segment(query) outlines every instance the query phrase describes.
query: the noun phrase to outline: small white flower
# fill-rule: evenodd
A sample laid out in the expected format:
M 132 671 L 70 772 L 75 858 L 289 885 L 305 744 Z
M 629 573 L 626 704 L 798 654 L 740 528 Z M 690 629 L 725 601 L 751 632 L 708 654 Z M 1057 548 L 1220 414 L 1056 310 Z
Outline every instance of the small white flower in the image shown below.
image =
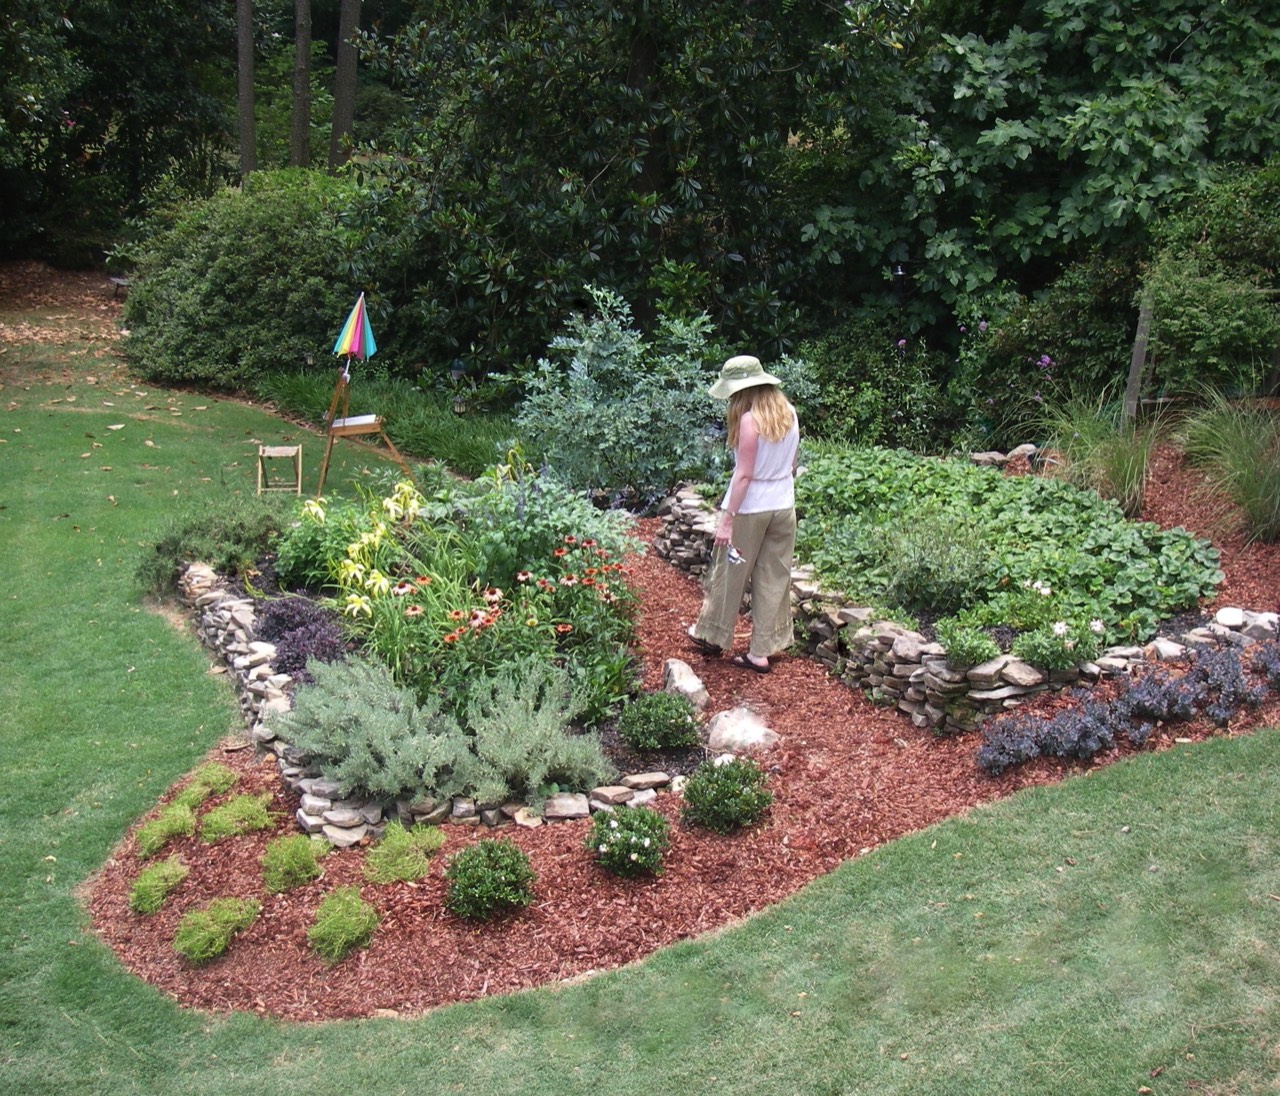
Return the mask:
M 650 847 L 651 842 L 649 838 L 643 838 L 643 846 L 646 848 Z
M 1102 620 L 1098 619 L 1094 619 L 1089 622 L 1089 630 L 1095 634 L 1101 635 L 1105 630 L 1105 626 Z
M 608 852 L 608 846 L 604 844 L 598 845 L 598 851 L 603 854 Z
M 1052 630 L 1054 635 L 1060 638 L 1067 636 L 1069 632 L 1069 625 L 1063 621 L 1057 621 L 1052 626 Z
M 619 824 L 616 819 L 610 819 L 609 823 L 610 829 L 617 829 Z
M 1041 596 L 1046 597 L 1051 596 L 1052 591 L 1050 585 L 1045 584 L 1038 587 L 1038 591 Z
M 638 854 L 634 852 L 630 854 L 630 861 L 638 861 Z

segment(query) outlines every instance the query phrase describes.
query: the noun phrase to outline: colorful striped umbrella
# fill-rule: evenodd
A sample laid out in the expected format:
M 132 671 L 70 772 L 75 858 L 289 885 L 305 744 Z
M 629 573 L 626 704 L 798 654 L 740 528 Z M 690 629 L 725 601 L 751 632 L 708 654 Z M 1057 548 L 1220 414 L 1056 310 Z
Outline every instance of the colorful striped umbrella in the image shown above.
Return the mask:
M 362 360 L 372 357 L 376 352 L 377 348 L 373 333 L 366 314 L 364 293 L 362 292 L 352 309 L 335 343 L 333 350 L 334 355 L 347 355 L 348 359 L 355 357 Z

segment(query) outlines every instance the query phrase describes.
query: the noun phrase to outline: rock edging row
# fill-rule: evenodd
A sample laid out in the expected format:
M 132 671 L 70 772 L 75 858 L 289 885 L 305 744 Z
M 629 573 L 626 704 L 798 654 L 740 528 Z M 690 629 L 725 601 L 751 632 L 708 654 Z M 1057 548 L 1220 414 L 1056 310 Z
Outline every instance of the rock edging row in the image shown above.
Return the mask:
M 908 715 L 916 727 L 947 735 L 975 729 L 988 717 L 1019 706 L 1026 698 L 1047 690 L 1094 684 L 1102 678 L 1130 673 L 1138 663 L 1181 659 L 1192 648 L 1231 643 L 1242 647 L 1280 635 L 1279 614 L 1234 608 L 1219 609 L 1212 623 L 1175 637 L 1158 637 L 1143 645 L 1110 647 L 1097 658 L 1069 670 L 1044 671 L 1007 653 L 976 666 L 950 664 L 944 646 L 896 623 L 879 619 L 873 609 L 851 604 L 815 583 L 811 569 L 798 567 L 792 571 L 792 604 L 796 633 L 808 653 L 846 684 Z M 662 504 L 663 529 L 653 542 L 657 555 L 694 577 L 703 578 L 710 564 L 716 524 L 716 510 L 694 488 L 684 487 Z

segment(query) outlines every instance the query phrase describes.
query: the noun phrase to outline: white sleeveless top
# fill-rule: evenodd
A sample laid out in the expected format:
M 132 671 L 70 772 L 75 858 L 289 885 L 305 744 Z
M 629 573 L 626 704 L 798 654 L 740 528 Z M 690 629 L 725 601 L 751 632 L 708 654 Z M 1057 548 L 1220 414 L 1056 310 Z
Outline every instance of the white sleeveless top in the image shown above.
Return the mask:
M 788 509 L 794 506 L 794 479 L 792 471 L 799 440 L 798 420 L 792 407 L 793 424 L 780 441 L 770 441 L 760 436 L 757 442 L 755 464 L 750 483 L 738 513 L 755 513 Z M 728 505 L 727 491 L 721 507 Z

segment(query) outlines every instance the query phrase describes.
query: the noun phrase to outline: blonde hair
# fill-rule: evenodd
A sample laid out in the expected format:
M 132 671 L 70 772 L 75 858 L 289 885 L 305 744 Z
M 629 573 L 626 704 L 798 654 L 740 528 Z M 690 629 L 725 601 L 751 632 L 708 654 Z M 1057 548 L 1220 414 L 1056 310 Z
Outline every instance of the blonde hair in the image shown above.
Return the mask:
M 729 449 L 737 449 L 740 419 L 747 411 L 751 411 L 759 435 L 766 440 L 776 442 L 782 440 L 795 423 L 794 410 L 777 385 L 754 385 L 734 393 L 730 398 L 727 411 L 728 443 Z

